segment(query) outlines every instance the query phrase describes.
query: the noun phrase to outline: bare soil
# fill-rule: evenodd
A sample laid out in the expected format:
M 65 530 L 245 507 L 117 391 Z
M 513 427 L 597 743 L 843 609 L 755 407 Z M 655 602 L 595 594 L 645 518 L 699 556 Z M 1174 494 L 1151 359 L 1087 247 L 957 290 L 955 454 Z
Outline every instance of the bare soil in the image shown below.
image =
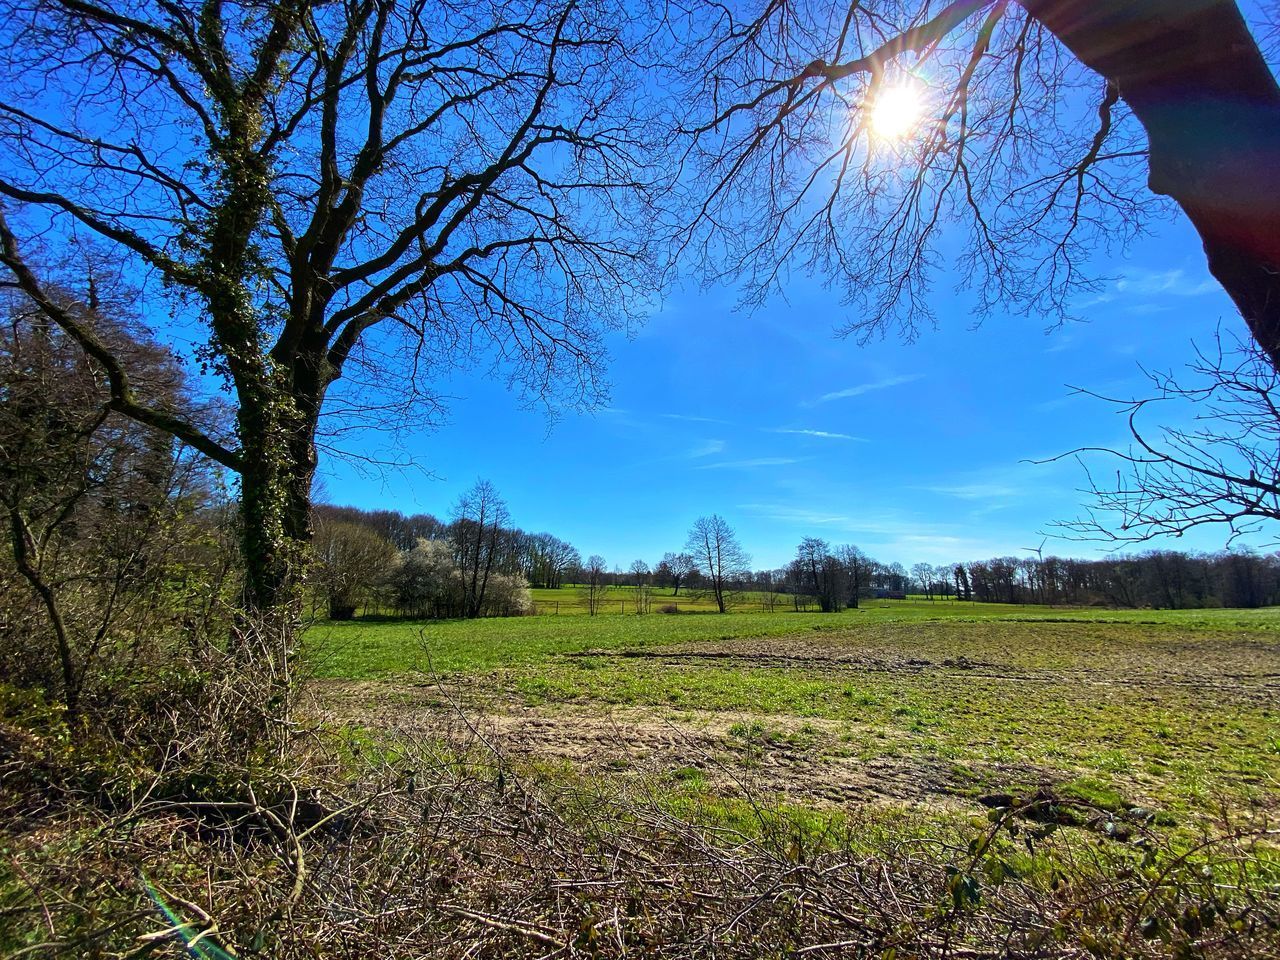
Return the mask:
M 921 804 L 958 808 L 971 805 L 972 774 L 961 779 L 942 761 L 909 755 L 905 745 L 899 756 L 883 756 L 885 730 L 838 721 L 732 712 L 566 704 L 544 707 L 476 695 L 465 687 L 398 681 L 318 681 L 311 687 L 316 704 L 333 719 L 358 723 L 396 736 L 476 738 L 511 760 L 565 762 L 579 773 L 661 776 L 701 780 L 721 796 L 769 794 L 826 805 Z M 1049 783 L 1047 772 L 992 763 L 987 771 L 994 782 Z M 879 756 L 858 757 L 859 743 L 876 739 Z

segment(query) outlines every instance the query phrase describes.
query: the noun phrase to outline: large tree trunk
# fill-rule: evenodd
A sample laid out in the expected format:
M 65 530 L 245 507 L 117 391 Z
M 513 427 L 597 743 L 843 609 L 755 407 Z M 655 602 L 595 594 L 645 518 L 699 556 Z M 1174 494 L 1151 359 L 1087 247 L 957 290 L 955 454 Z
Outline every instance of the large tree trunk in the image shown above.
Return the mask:
M 309 504 L 298 475 L 301 465 L 293 462 L 289 442 L 278 418 L 253 412 L 250 416 L 242 411 L 240 431 L 244 461 L 241 477 L 241 530 L 245 577 L 244 607 L 247 614 L 257 616 L 279 613 L 292 615 L 299 590 L 309 525 L 305 519 Z
M 1111 82 L 1144 126 L 1149 137 L 1151 190 L 1171 197 L 1183 209 L 1203 240 L 1210 271 L 1236 303 L 1257 343 L 1280 371 L 1280 128 L 1280 89 L 1234 1 L 1210 0 L 1021 0 L 1022 6 L 1064 43 L 1082 62 Z
M 310 492 L 318 459 L 314 440 L 319 399 L 296 396 L 297 391 L 275 385 L 263 386 L 263 401 L 240 406 L 239 431 L 243 457 L 241 476 L 242 545 L 245 573 L 244 614 L 280 634 L 285 644 L 290 645 L 301 620 L 302 592 L 312 531 Z

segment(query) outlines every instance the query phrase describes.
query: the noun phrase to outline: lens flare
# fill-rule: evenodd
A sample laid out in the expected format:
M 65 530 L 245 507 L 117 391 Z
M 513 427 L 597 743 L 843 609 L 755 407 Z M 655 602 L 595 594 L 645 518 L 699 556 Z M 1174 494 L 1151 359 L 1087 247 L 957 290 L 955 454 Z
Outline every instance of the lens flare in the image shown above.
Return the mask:
M 906 83 L 880 87 L 875 95 L 870 112 L 870 123 L 872 131 L 881 138 L 887 140 L 903 140 L 916 129 L 923 114 L 923 92 L 918 85 Z

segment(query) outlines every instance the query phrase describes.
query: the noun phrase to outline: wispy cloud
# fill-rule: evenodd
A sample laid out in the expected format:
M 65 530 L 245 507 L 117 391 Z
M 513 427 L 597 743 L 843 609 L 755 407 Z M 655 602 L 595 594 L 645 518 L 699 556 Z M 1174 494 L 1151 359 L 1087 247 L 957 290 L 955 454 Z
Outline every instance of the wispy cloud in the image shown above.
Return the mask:
M 1036 403 L 1032 409 L 1039 412 L 1050 412 L 1068 407 L 1080 401 L 1083 395 L 1078 392 L 1072 392 L 1067 394 Z
M 767 457 L 732 461 L 723 461 L 701 465 L 696 469 L 749 469 L 789 465 L 801 462 L 800 458 Z
M 1168 305 L 1148 302 L 1140 303 L 1128 308 L 1128 313 L 1135 316 L 1143 316 L 1152 315 L 1169 312 L 1173 308 Z
M 825 439 L 864 442 L 868 442 L 865 438 L 843 433 L 809 429 L 776 428 L 764 430 L 770 433 L 804 436 Z
M 780 522 L 807 525 L 837 524 L 845 527 L 855 523 L 855 518 L 849 515 L 829 513 L 795 506 L 788 503 L 746 503 L 737 505 L 737 509 L 753 514 L 763 519 Z
M 1067 351 L 1073 347 L 1075 338 L 1067 334 L 1060 334 L 1055 338 L 1055 342 L 1042 351 L 1046 354 L 1055 354 Z
M 717 439 L 707 440 L 690 450 L 687 454 L 687 458 L 694 459 L 709 456 L 723 452 L 726 446 L 725 441 Z
M 1204 295 L 1221 289 L 1220 285 L 1211 279 L 1197 281 L 1187 277 L 1183 269 L 1173 269 L 1161 271 L 1138 268 L 1131 268 L 1116 281 L 1116 289 L 1122 294 L 1149 295 L 1160 295 L 1184 297 Z
M 1019 497 L 1024 491 L 1018 487 L 997 482 L 992 483 L 974 482 L 957 484 L 926 486 L 921 489 L 931 492 L 968 500 L 988 500 L 997 499 L 1001 500 Z
M 945 562 L 1017 553 L 1019 540 L 982 539 L 971 537 L 963 524 L 941 523 L 914 515 L 904 515 L 890 508 L 854 515 L 843 515 L 799 507 L 786 503 L 746 503 L 737 505 L 737 509 L 761 519 L 794 527 L 797 538 L 806 532 L 823 536 L 832 542 L 853 541 L 885 559 L 898 558 L 908 561 Z
M 659 414 L 660 418 L 685 422 L 728 425 L 729 421 L 721 419 L 707 417 L 667 413 Z
M 840 390 L 827 393 L 814 401 L 805 402 L 804 406 L 813 406 L 837 400 L 853 398 L 869 393 L 894 387 L 914 382 L 923 378 L 924 374 L 909 374 L 907 375 L 897 375 L 874 381 L 865 382 Z
M 1133 303 L 1135 298 L 1146 297 L 1184 298 L 1201 296 L 1221 290 L 1220 285 L 1211 279 L 1194 280 L 1183 269 L 1155 270 L 1133 266 L 1119 276 L 1112 287 L 1077 304 L 1075 308 L 1083 310 L 1109 304 L 1121 305 L 1122 299 L 1130 313 L 1145 314 L 1162 312 L 1168 309 L 1167 305 Z

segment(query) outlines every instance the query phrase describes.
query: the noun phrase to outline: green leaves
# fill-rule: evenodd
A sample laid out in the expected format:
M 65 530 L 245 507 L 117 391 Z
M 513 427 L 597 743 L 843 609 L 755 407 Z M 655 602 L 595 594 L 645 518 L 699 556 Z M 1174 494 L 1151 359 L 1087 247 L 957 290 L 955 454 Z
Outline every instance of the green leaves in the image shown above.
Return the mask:
M 947 865 L 946 870 L 946 876 L 945 889 L 951 900 L 951 904 L 956 910 L 961 911 L 973 908 L 980 904 L 982 897 L 980 886 L 976 878 L 971 874 L 964 872 L 952 865 Z

